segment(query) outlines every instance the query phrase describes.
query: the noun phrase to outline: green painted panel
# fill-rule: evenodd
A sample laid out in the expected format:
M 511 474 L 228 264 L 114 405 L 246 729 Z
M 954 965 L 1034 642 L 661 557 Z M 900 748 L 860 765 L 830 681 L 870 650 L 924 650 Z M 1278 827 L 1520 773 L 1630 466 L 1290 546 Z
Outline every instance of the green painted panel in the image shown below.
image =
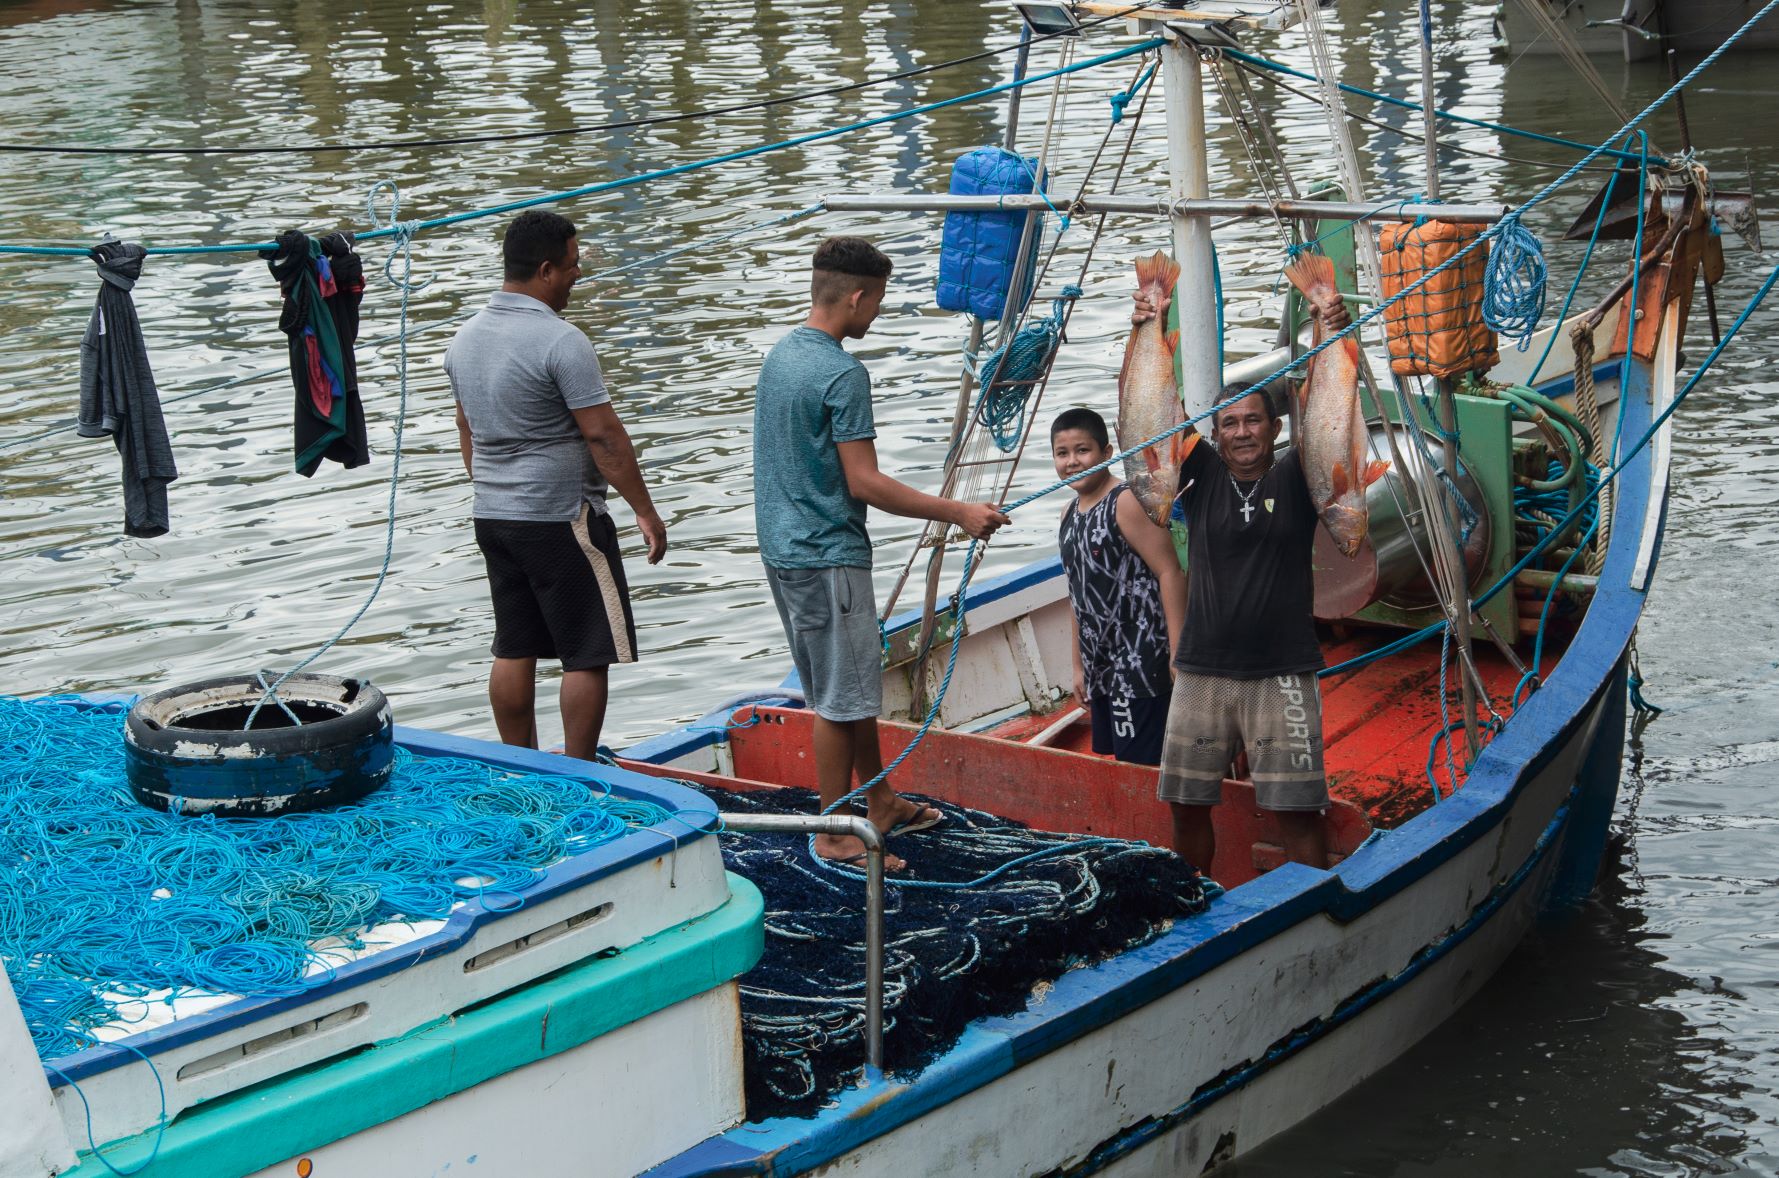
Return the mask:
M 490 1002 L 340 1060 L 324 1063 L 188 1110 L 167 1129 L 154 1162 L 139 1172 L 146 1178 L 237 1178 L 390 1120 L 522 1066 L 559 1053 L 726 982 L 753 967 L 763 950 L 764 899 L 749 881 L 729 873 L 730 900 L 718 910 L 607 957 L 594 958 L 555 973 Z M 158 1136 L 152 1131 L 106 1148 L 106 1159 L 123 1170 L 144 1164 Z M 110 1172 L 88 1152 L 63 1178 L 104 1178 Z
M 1497 581 L 1514 563 L 1512 438 L 1508 404 L 1502 400 L 1458 394 L 1454 399 L 1460 442 L 1460 462 L 1481 487 L 1490 523 L 1490 545 L 1483 573 L 1476 583 L 1478 590 Z M 1443 615 L 1436 607 L 1407 611 L 1380 603 L 1367 607 L 1355 616 L 1363 620 L 1415 629 L 1440 621 Z M 1478 611 L 1507 641 L 1517 641 L 1517 606 L 1511 591 L 1498 594 Z M 1432 422 L 1416 397 L 1408 398 L 1417 423 L 1431 431 Z M 1394 404 L 1386 405 L 1386 416 L 1393 421 L 1401 420 Z M 1367 415 L 1377 415 L 1368 394 L 1362 390 Z

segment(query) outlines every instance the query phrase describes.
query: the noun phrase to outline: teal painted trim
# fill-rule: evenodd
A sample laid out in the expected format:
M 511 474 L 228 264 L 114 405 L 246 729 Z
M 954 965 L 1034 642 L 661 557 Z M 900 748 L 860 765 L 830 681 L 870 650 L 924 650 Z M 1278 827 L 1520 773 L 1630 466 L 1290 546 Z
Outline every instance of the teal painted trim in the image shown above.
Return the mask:
M 753 967 L 763 950 L 764 898 L 748 880 L 729 874 L 730 900 L 712 913 L 646 940 L 614 956 L 585 961 L 486 1004 L 337 1061 L 324 1063 L 188 1110 L 167 1128 L 154 1161 L 139 1172 L 146 1178 L 231 1178 L 277 1164 L 388 1121 L 523 1066 L 557 1054 L 727 982 Z M 123 1170 L 148 1160 L 159 1134 L 152 1130 L 105 1149 L 106 1159 Z M 83 1150 L 80 1163 L 63 1178 L 102 1178 L 109 1172 L 102 1161 Z

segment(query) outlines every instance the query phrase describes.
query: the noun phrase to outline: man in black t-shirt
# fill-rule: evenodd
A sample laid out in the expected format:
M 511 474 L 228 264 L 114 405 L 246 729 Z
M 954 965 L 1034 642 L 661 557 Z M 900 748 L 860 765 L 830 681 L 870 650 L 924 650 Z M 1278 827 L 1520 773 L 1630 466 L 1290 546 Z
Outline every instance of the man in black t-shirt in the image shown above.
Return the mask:
M 1234 760 L 1245 753 L 1259 807 L 1275 813 L 1291 860 L 1325 868 L 1326 848 L 1322 816 L 1330 802 L 1323 765 L 1321 705 L 1316 673 L 1324 664 L 1312 617 L 1312 541 L 1319 522 L 1295 447 L 1274 459 L 1282 422 L 1266 394 L 1257 392 L 1217 412 L 1209 441 L 1192 431 L 1179 479 L 1188 535 L 1188 590 L 1186 615 L 1174 660 L 1176 670 L 1163 748 L 1159 795 L 1171 805 L 1175 852 L 1210 873 L 1216 848 L 1210 808 L 1221 800 L 1222 782 Z M 1138 296 L 1133 323 L 1164 312 Z M 1230 386 L 1218 400 L 1235 396 L 1244 386 Z

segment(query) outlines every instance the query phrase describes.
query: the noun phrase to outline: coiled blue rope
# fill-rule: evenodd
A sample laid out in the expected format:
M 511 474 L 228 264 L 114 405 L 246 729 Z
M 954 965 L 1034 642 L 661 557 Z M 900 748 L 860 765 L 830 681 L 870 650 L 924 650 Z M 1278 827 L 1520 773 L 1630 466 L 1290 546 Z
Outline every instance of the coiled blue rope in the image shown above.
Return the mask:
M 974 412 L 977 423 L 985 429 L 999 450 L 1009 454 L 1023 437 L 1026 408 L 1034 388 L 1049 369 L 1061 340 L 1069 305 L 1083 295 L 1082 287 L 1070 283 L 1054 301 L 1050 315 L 1029 321 L 1007 342 L 971 366 L 982 388 Z
M 1514 340 L 1517 350 L 1525 351 L 1544 312 L 1548 274 L 1541 243 L 1523 224 L 1517 214 L 1511 214 L 1500 224 L 1500 233 L 1491 248 L 1485 271 L 1482 313 L 1485 324 L 1503 338 Z

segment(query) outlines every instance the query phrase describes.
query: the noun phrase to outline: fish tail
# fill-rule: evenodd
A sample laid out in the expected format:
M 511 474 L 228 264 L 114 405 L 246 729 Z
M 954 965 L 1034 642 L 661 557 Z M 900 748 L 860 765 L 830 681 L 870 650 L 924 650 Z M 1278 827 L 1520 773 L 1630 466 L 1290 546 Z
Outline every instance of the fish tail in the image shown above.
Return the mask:
M 1336 279 L 1333 261 L 1325 255 L 1312 253 L 1302 253 L 1284 269 L 1285 275 L 1301 293 L 1314 302 L 1336 291 Z
M 1159 285 L 1158 295 L 1165 297 L 1171 295 L 1180 274 L 1180 266 L 1174 259 L 1159 250 L 1149 257 L 1137 259 L 1135 263 L 1139 290 L 1147 289 L 1152 285 Z

